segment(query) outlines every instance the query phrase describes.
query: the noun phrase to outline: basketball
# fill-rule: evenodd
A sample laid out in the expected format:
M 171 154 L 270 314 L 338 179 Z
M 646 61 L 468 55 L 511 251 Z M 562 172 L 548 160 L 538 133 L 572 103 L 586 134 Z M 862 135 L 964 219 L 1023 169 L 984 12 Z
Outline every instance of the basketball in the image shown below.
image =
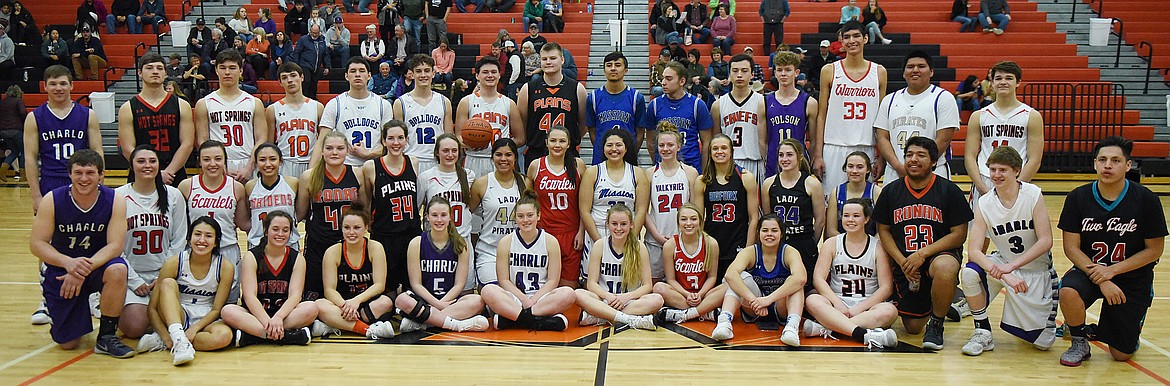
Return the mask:
M 476 117 L 467 120 L 461 130 L 461 137 L 463 142 L 469 149 L 476 150 L 484 149 L 488 147 L 494 139 L 494 130 L 488 121 L 482 118 Z

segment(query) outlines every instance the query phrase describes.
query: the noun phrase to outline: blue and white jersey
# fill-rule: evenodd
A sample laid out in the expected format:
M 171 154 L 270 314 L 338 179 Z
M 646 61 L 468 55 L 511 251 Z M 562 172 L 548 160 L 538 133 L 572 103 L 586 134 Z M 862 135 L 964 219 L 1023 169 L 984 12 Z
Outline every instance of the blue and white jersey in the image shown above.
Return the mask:
M 609 130 L 617 128 L 624 129 L 629 132 L 632 136 L 636 134 L 636 128 L 642 124 L 642 118 L 646 110 L 646 104 L 644 96 L 637 90 L 628 86 L 624 90 L 616 94 L 611 93 L 603 87 L 597 89 L 587 94 L 586 113 L 586 126 L 595 128 L 594 149 L 591 165 L 598 164 L 605 160 L 603 152 L 599 151 L 603 144 L 602 139 Z
M 350 140 L 351 145 L 360 145 L 367 149 L 372 149 L 380 144 L 381 125 L 393 118 L 393 110 L 390 102 L 376 95 L 372 94 L 362 99 L 353 98 L 347 92 L 337 96 L 328 102 L 323 110 L 321 119 L 317 126 L 326 127 L 344 133 Z M 346 165 L 361 166 L 364 161 L 351 153 L 346 159 Z
M 699 132 L 713 128 L 713 123 L 708 106 L 700 98 L 688 93 L 678 100 L 673 100 L 666 96 L 655 98 L 649 104 L 641 126 L 653 128 L 661 121 L 668 121 L 676 125 L 683 138 L 678 157 L 680 161 L 693 167 L 701 173 L 702 171 Z

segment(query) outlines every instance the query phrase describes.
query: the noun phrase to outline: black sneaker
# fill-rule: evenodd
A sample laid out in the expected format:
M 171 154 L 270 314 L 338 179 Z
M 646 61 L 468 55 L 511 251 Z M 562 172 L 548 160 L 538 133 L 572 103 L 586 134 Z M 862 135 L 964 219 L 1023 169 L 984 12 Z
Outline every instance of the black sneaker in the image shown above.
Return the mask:
M 943 349 L 943 336 L 944 328 L 943 323 L 934 320 L 930 320 L 926 325 L 925 330 L 922 347 L 929 350 L 937 351 Z
M 308 327 L 304 327 L 296 330 L 286 330 L 284 336 L 279 342 L 280 344 L 287 345 L 308 345 L 311 341 L 311 333 Z
M 517 328 L 518 324 L 514 321 L 495 313 L 493 316 L 494 325 L 497 330 L 501 330 Z
M 123 343 L 117 336 L 111 334 L 107 335 L 99 336 L 94 348 L 94 353 L 108 355 L 117 358 L 122 359 L 134 357 L 136 355 L 136 351 Z
M 567 319 L 562 313 L 549 316 L 537 316 L 532 330 L 541 331 L 564 331 L 567 327 Z
M 234 343 L 235 347 L 240 348 L 256 344 L 260 342 L 261 338 L 252 335 L 242 331 L 243 330 L 236 330 L 235 334 Z

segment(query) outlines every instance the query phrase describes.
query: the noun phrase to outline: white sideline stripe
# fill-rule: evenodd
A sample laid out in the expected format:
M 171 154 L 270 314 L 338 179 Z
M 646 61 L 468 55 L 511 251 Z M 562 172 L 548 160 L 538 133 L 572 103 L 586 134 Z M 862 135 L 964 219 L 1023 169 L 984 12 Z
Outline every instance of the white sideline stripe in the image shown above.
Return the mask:
M 56 346 L 56 343 L 50 343 L 7 362 L 1 365 L 0 366 L 0 371 L 3 371 L 22 362 L 35 356 Z
M 16 282 L 0 281 L 0 285 L 38 285 L 41 283 L 37 282 Z
M 1139 338 L 1140 342 L 1140 347 L 1148 347 L 1160 353 L 1170 359 L 1170 352 L 1153 343 L 1149 341 L 1144 338 Z M 1086 315 L 1091 318 L 1099 321 L 1099 316 L 1090 312 L 1086 312 Z

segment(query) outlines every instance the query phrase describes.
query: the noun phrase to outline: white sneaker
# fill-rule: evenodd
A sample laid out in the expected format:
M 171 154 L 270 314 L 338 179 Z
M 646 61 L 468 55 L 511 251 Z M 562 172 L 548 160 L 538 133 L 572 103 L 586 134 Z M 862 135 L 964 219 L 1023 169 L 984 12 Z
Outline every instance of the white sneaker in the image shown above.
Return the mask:
M 151 333 L 142 336 L 139 340 L 136 351 L 139 353 L 145 353 L 165 350 L 167 348 L 158 333 Z
M 784 328 L 781 337 L 781 341 L 785 344 L 789 346 L 796 347 L 800 347 L 800 338 L 798 333 L 795 327 L 791 328 Z
M 698 318 L 701 321 L 717 321 L 719 309 L 715 309 L 705 314 L 700 314 Z
M 633 316 L 631 321 L 630 326 L 636 329 L 647 330 L 652 331 L 656 330 L 656 326 L 654 323 L 652 315 L 643 315 L 641 316 Z
M 585 326 L 591 326 L 603 324 L 606 321 L 583 311 L 578 325 Z
M 465 332 L 469 331 L 478 332 L 486 331 L 490 326 L 488 319 L 482 315 L 476 315 L 472 317 L 461 321 L 461 325 L 458 332 Z
M 889 348 L 896 347 L 899 343 L 896 332 L 892 329 L 875 328 L 875 329 L 868 330 L 864 337 L 865 342 L 868 348 Z
M 822 325 L 812 320 L 805 320 L 801 330 L 804 337 L 819 337 L 836 340 L 836 338 L 832 336 L 832 331 L 826 328 Z
M 716 326 L 711 335 L 712 339 L 719 341 L 723 341 L 728 340 L 734 337 L 733 327 L 730 321 L 719 321 Z
M 96 319 L 100 319 L 101 315 L 100 306 L 100 302 L 101 296 L 100 292 L 96 292 L 89 295 L 89 299 L 88 299 L 91 312 L 91 316 Z
M 374 340 L 391 338 L 396 335 L 393 325 L 391 323 L 384 321 L 380 321 L 370 324 L 366 332 L 366 337 Z
M 404 317 L 401 322 L 399 328 L 400 334 L 409 332 L 425 330 L 427 328 L 426 324 L 416 322 L 411 319 Z
M 191 342 L 186 339 L 182 339 L 175 342 L 171 351 L 173 358 L 173 366 L 179 366 L 188 363 L 194 360 L 195 356 L 195 350 Z
M 971 356 L 977 356 L 981 354 L 985 351 L 991 351 L 995 349 L 992 332 L 985 329 L 975 329 L 973 334 L 969 341 L 962 347 L 962 353 Z
M 884 45 L 888 45 L 892 43 L 892 40 L 887 38 L 884 38 L 882 41 Z
M 47 308 L 44 302 L 41 302 L 38 307 L 36 311 L 31 315 L 31 324 L 36 325 L 42 325 L 46 324 L 51 323 L 51 319 L 48 313 Z
M 317 337 L 324 337 L 327 335 L 332 334 L 336 336 L 341 336 L 341 332 L 338 328 L 334 328 L 319 320 L 316 320 L 311 324 L 310 328 L 312 336 Z
M 996 35 L 1002 35 L 1004 32 L 1004 30 L 1000 28 L 995 28 L 991 31 Z

